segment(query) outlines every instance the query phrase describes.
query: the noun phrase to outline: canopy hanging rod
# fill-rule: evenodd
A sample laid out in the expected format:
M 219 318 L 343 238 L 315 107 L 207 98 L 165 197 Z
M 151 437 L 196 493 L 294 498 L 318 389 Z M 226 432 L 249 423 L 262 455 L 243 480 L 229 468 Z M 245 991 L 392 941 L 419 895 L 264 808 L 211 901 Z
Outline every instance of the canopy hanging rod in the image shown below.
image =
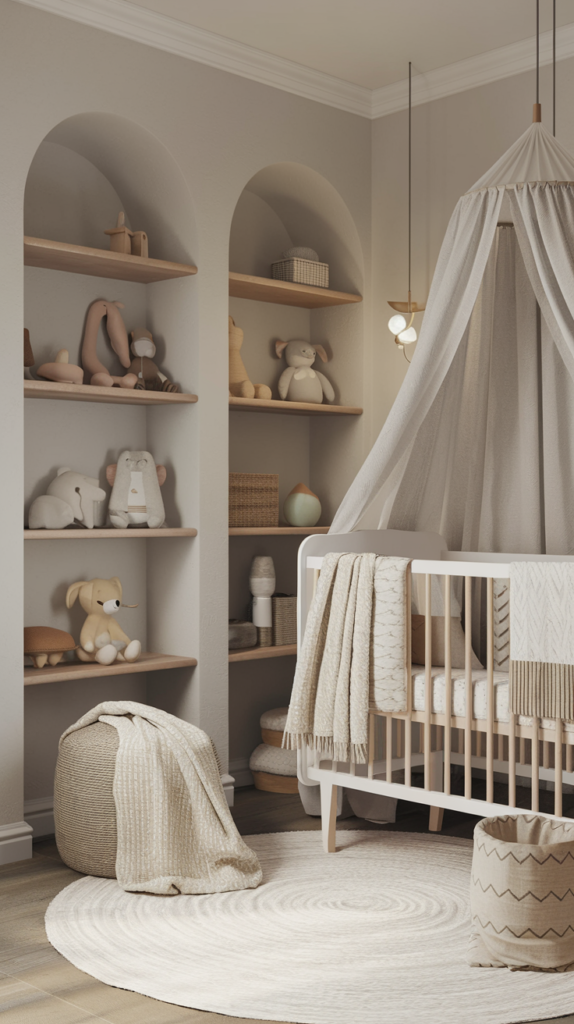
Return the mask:
M 541 122 L 541 109 L 539 88 L 540 70 L 540 51 L 539 0 L 536 0 L 536 101 L 533 106 L 533 122 L 537 123 Z

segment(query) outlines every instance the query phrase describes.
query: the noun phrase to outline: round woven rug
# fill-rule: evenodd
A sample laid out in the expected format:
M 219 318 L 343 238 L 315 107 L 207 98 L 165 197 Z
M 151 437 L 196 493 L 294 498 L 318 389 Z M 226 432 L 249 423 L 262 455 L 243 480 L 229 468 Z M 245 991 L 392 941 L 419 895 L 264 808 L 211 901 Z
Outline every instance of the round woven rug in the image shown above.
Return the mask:
M 125 893 L 113 879 L 85 877 L 67 887 L 49 905 L 45 924 L 51 944 L 77 967 L 105 983 L 180 1005 L 240 1017 L 306 1024 L 382 1024 L 411 1024 L 417 1017 L 429 1024 L 512 1024 L 560 1016 L 574 1011 L 574 975 L 533 973 L 468 967 L 466 960 L 469 930 L 469 881 L 473 843 L 462 839 L 408 833 L 339 831 L 337 854 L 323 854 L 318 832 L 296 832 L 248 837 L 247 841 L 260 857 L 265 878 L 259 889 L 213 895 L 164 897 Z

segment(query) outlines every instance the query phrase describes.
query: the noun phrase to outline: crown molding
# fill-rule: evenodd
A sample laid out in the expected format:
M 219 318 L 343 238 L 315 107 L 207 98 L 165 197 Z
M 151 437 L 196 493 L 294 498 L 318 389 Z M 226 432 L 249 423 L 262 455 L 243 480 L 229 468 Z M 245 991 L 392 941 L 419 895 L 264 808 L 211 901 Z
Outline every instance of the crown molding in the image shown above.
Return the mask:
M 191 60 L 363 117 L 375 119 L 408 108 L 408 83 L 404 80 L 373 91 L 258 49 L 137 6 L 127 0 L 15 0 L 15 1 L 164 51 Z M 419 105 L 531 70 L 535 67 L 534 37 L 412 77 L 412 105 Z M 574 24 L 568 24 L 557 31 L 557 60 L 574 56 Z M 543 66 L 552 62 L 551 32 L 541 34 L 540 61 Z
M 528 71 L 535 69 L 535 49 L 534 38 L 529 38 L 446 66 L 427 73 L 412 76 L 412 105 L 420 105 Z M 373 91 L 371 117 L 378 118 L 408 108 L 408 81 L 404 80 Z M 557 61 L 574 56 L 574 24 L 568 24 L 557 31 Z M 540 64 L 545 65 L 552 63 L 552 32 L 546 32 L 540 36 Z

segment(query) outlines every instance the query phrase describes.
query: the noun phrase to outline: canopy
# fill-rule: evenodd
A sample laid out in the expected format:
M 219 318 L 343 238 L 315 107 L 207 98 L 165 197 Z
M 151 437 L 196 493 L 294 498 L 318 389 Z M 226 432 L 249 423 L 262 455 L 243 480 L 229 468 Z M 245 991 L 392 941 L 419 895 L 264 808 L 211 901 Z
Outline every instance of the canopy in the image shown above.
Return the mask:
M 378 439 L 337 512 L 330 532 L 380 528 L 429 529 L 442 533 L 452 550 L 512 551 L 562 553 L 574 552 L 574 159 L 539 122 L 535 123 L 457 203 L 442 245 L 415 354 L 411 366 Z

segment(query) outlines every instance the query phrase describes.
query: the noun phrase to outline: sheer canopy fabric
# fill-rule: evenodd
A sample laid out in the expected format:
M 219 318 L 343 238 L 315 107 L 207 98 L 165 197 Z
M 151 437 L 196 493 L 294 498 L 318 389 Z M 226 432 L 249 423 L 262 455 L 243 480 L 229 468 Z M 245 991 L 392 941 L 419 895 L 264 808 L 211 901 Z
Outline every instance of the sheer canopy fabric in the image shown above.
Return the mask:
M 574 185 L 529 179 L 528 174 L 544 167 L 574 179 L 574 162 L 537 123 L 483 179 L 496 183 L 469 191 L 457 204 L 446 233 L 433 280 L 419 340 L 410 369 L 378 439 L 335 516 L 331 532 L 383 528 L 440 531 L 452 550 L 476 550 L 568 553 L 574 550 L 574 519 L 569 508 L 574 492 Z M 525 174 L 521 181 L 496 180 L 497 166 L 505 174 Z M 497 227 L 503 205 L 512 225 Z

